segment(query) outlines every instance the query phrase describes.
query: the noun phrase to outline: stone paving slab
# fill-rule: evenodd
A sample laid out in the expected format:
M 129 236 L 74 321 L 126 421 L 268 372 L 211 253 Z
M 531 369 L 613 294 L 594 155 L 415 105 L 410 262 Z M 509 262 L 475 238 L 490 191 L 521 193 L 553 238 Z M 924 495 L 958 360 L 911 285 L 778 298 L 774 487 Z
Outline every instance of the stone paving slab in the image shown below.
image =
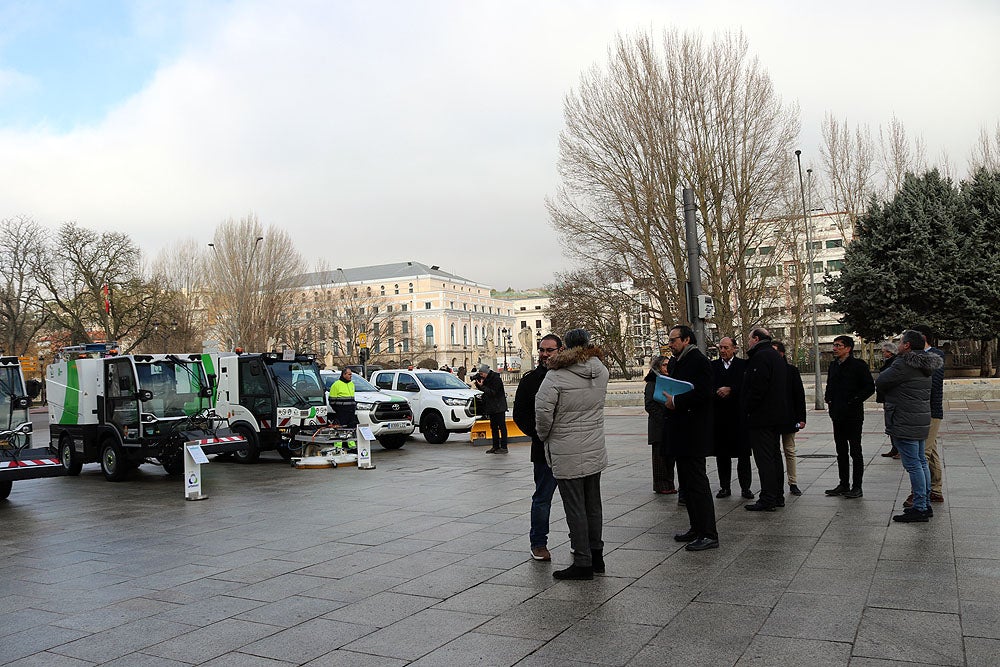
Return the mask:
M 258 466 L 216 462 L 202 468 L 208 501 L 184 502 L 181 481 L 145 465 L 127 482 L 107 484 L 96 465 L 86 465 L 81 476 L 17 482 L 8 502 L 0 503 L 0 664 L 86 667 L 99 664 L 122 666 L 455 665 L 848 665 L 853 666 L 1000 665 L 1000 408 L 996 401 L 951 401 L 942 430 L 946 499 L 929 524 L 901 525 L 890 522 L 909 490 L 900 462 L 878 456 L 888 447 L 878 410 L 867 410 L 864 439 L 867 467 L 864 499 L 850 500 L 823 495 L 837 480 L 831 424 L 825 414 L 810 411 L 807 426 L 798 436 L 798 477 L 804 493 L 773 514 L 744 512 L 739 497 L 715 500 L 722 548 L 702 553 L 685 552 L 671 534 L 687 528 L 686 512 L 673 497 L 652 494 L 644 412 L 634 407 L 607 408 L 611 465 L 603 476 L 607 573 L 591 582 L 556 582 L 550 572 L 571 562 L 562 506 L 555 496 L 550 537 L 553 564 L 530 560 L 527 536 L 532 478 L 528 444 L 512 445 L 509 457 L 488 456 L 459 437 L 437 446 L 413 437 L 402 450 L 373 452 L 378 469 L 295 470 L 268 454 Z M 709 460 L 710 478 L 717 489 L 714 460 Z

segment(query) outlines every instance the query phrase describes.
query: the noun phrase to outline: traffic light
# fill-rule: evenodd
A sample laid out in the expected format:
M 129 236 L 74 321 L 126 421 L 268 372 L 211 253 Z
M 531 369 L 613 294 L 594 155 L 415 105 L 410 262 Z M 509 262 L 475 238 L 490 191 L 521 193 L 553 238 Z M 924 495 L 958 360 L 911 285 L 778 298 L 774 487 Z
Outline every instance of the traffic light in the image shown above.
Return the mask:
M 369 358 L 369 348 L 364 347 L 359 350 L 359 359 L 362 364 L 366 363 Z

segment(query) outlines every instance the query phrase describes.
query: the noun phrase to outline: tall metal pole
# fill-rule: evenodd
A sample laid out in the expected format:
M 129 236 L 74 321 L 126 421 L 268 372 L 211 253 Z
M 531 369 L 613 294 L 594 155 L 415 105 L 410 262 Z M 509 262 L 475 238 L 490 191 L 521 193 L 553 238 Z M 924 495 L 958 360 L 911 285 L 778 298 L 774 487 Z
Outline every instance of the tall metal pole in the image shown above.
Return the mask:
M 814 357 L 815 409 L 820 411 L 825 408 L 821 388 L 820 353 L 819 344 L 817 318 L 815 277 L 813 264 L 814 262 L 813 247 L 811 235 L 811 227 L 805 193 L 801 164 L 801 150 L 795 150 L 797 160 L 798 172 L 800 184 L 800 191 L 803 209 L 803 219 L 806 233 L 807 257 L 810 285 L 811 319 Z
M 698 241 L 697 226 L 695 213 L 696 209 L 693 190 L 686 188 L 682 190 L 688 261 L 688 278 L 691 288 L 689 298 L 695 302 L 688 304 L 688 309 L 692 315 L 692 327 L 696 335 L 698 347 L 704 354 L 707 350 L 707 343 L 705 333 L 705 321 L 697 316 L 697 298 L 701 294 L 700 271 L 700 246 Z

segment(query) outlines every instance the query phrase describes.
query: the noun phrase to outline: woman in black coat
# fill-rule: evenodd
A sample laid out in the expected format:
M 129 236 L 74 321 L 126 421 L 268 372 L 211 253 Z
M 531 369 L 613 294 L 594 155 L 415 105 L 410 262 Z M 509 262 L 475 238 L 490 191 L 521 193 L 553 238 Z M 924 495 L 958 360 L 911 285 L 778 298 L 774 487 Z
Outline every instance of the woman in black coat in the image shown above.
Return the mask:
M 654 356 L 651 362 L 649 373 L 645 376 L 644 401 L 645 409 L 648 414 L 648 442 L 651 446 L 652 456 L 652 471 L 654 492 L 660 494 L 673 494 L 677 492 L 674 482 L 674 459 L 668 454 L 664 430 L 665 409 L 663 403 L 653 399 L 657 374 L 668 375 L 667 366 L 668 358 L 663 356 Z

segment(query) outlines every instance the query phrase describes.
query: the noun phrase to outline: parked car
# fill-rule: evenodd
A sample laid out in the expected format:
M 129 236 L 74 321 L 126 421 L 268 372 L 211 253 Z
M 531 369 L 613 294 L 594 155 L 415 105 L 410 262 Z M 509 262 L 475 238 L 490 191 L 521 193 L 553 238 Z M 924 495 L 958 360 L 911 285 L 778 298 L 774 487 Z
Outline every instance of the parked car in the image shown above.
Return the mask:
M 379 390 L 407 399 L 413 411 L 414 421 L 427 442 L 434 444 L 444 443 L 451 433 L 465 433 L 470 431 L 476 419 L 473 404 L 481 392 L 474 390 L 449 372 L 436 370 L 407 369 L 377 371 L 371 374 L 371 381 Z
M 399 449 L 404 445 L 408 437 L 415 429 L 412 409 L 408 402 L 403 398 L 381 391 L 359 375 L 353 375 L 352 379 L 355 389 L 356 412 L 359 425 L 368 426 L 384 449 Z M 333 383 L 341 377 L 339 372 L 323 370 L 321 376 L 327 391 L 327 400 L 329 400 L 329 390 Z

